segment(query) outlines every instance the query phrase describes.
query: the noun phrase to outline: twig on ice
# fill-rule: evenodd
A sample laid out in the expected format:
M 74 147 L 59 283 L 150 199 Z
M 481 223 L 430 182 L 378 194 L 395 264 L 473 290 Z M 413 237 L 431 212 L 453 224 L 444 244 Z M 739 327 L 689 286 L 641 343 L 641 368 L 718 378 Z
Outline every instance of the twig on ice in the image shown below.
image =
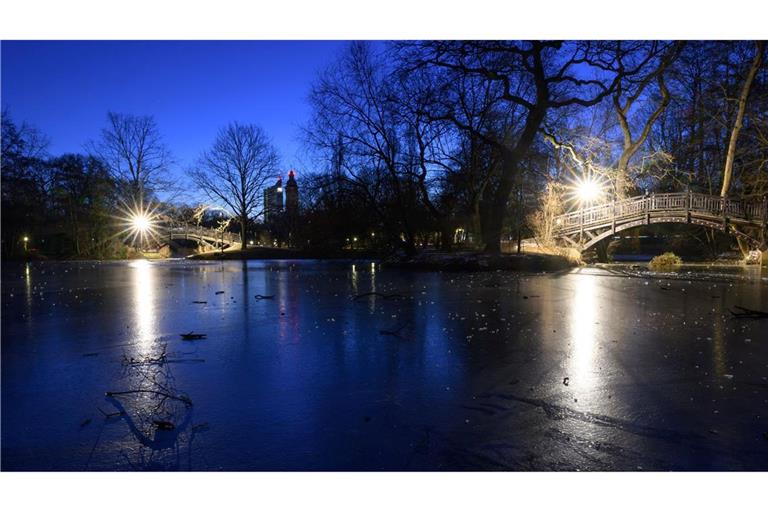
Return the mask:
M 731 314 L 736 318 L 759 319 L 764 318 L 768 318 L 768 312 L 754 310 L 739 306 L 735 306 L 736 309 L 741 310 L 738 312 L 731 310 Z
M 371 296 L 375 296 L 380 297 L 384 299 L 389 299 L 406 298 L 402 294 L 396 293 L 389 294 L 385 294 L 378 292 L 368 292 L 360 294 L 354 296 L 353 299 L 355 301 L 359 300 L 359 299 Z
M 158 395 L 167 398 L 180 401 L 190 406 L 192 405 L 192 401 L 188 397 L 182 396 L 172 395 L 161 391 L 148 389 L 134 389 L 136 390 L 118 391 L 109 391 L 104 394 L 110 397 L 122 395 L 148 393 Z

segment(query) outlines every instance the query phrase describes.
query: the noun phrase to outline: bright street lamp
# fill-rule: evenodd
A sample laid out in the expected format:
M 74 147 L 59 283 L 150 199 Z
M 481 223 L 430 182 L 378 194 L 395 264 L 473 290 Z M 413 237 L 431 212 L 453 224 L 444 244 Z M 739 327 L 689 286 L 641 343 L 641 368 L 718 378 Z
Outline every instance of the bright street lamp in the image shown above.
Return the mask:
M 153 234 L 155 226 L 151 217 L 145 212 L 140 211 L 130 215 L 129 220 L 130 230 L 133 234 L 134 240 L 138 243 L 137 248 L 143 249 L 144 243 L 150 234 Z
M 574 188 L 575 195 L 579 202 L 582 206 L 594 203 L 598 201 L 604 192 L 602 185 L 591 176 L 586 176 L 577 181 Z
M 134 230 L 142 234 L 143 234 L 151 228 L 151 223 L 148 217 L 142 214 L 132 216 L 134 217 L 131 220 Z

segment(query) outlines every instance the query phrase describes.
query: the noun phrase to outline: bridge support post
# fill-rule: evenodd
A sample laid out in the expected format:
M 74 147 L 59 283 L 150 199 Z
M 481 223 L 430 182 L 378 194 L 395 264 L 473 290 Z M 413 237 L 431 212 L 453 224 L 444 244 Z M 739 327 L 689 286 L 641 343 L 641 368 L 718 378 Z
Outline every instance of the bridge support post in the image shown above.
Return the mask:
M 762 205 L 762 220 L 759 240 L 761 245 L 761 249 L 766 249 L 766 236 L 768 229 L 768 194 L 763 196 Z M 763 265 L 768 266 L 768 250 L 763 252 L 763 257 L 762 261 Z
M 650 212 L 651 210 L 651 203 L 654 195 L 650 195 L 652 196 L 646 198 L 645 201 L 645 224 L 648 225 L 650 224 L 650 220 L 651 216 Z
M 690 191 L 688 191 L 686 195 L 685 201 L 686 217 L 686 221 L 689 225 L 691 222 L 691 206 L 692 200 Z

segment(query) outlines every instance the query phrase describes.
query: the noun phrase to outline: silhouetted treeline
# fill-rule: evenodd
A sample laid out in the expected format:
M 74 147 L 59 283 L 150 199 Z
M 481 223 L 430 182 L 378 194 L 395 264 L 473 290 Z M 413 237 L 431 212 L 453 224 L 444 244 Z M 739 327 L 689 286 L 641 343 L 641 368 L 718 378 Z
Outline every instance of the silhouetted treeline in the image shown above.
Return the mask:
M 315 114 L 305 133 L 323 171 L 313 178 L 316 200 L 309 205 L 314 225 L 334 234 L 337 242 L 375 228 L 385 239 L 412 253 L 427 235 L 446 247 L 467 232 L 476 246 L 495 253 L 502 243 L 541 233 L 542 207 L 552 213 L 576 206 L 572 186 L 586 177 L 600 181 L 606 201 L 645 192 L 692 190 L 734 196 L 760 197 L 768 191 L 768 121 L 766 117 L 768 97 L 764 42 L 586 41 L 419 41 L 378 45 L 355 43 L 314 83 L 309 98 Z M 732 139 L 733 180 L 723 180 Z M 734 127 L 738 124 L 739 96 L 745 98 L 740 134 Z M 691 229 L 712 243 L 714 235 L 703 228 Z
M 156 178 L 166 168 L 155 158 L 158 142 L 147 143 L 147 137 L 159 137 L 152 119 L 109 113 L 108 122 L 100 140 L 91 144 L 93 151 L 88 154 L 68 154 L 53 156 L 48 153 L 48 140 L 38 130 L 24 123 L 18 125 L 4 109 L 2 119 L 2 253 L 5 258 L 23 255 L 37 255 L 58 257 L 99 258 L 126 257 L 130 249 L 118 233 L 125 229 L 125 217 L 133 204 L 151 200 L 158 185 Z
M 547 243 L 548 224 L 557 213 L 579 206 L 573 186 L 586 179 L 596 180 L 606 201 L 648 192 L 687 190 L 751 198 L 763 197 L 768 191 L 768 83 L 764 41 L 415 41 L 388 43 L 352 43 L 308 88 L 312 117 L 304 132 L 313 163 L 298 173 L 302 218 L 283 229 L 261 225 L 263 190 L 279 171 L 279 158 L 266 133 L 246 120 L 225 126 L 189 173 L 197 188 L 235 213 L 243 239 L 272 237 L 299 247 L 370 248 L 412 254 L 425 244 L 447 248 L 459 245 L 493 252 L 532 235 Z M 86 147 L 89 154 L 50 156 L 43 136 L 27 125 L 15 123 L 4 110 L 2 125 L 2 240 L 4 257 L 22 252 L 24 235 L 34 240 L 34 247 L 46 254 L 103 257 L 121 252 L 115 213 L 163 194 L 166 198 L 175 181 L 169 173 L 173 160 L 152 117 L 110 113 L 100 138 Z M 713 253 L 732 242 L 707 229 L 690 226 L 657 229 L 686 229 Z M 191 222 L 200 208 L 170 204 L 166 210 Z

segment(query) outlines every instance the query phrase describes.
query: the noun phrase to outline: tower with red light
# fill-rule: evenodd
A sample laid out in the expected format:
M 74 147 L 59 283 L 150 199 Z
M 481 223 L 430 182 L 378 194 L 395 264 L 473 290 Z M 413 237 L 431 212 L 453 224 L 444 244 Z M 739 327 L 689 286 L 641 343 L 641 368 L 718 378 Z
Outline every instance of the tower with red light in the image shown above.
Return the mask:
M 287 217 L 291 220 L 295 220 L 299 212 L 299 193 L 294 171 L 290 169 L 288 179 L 285 189 L 285 206 Z

